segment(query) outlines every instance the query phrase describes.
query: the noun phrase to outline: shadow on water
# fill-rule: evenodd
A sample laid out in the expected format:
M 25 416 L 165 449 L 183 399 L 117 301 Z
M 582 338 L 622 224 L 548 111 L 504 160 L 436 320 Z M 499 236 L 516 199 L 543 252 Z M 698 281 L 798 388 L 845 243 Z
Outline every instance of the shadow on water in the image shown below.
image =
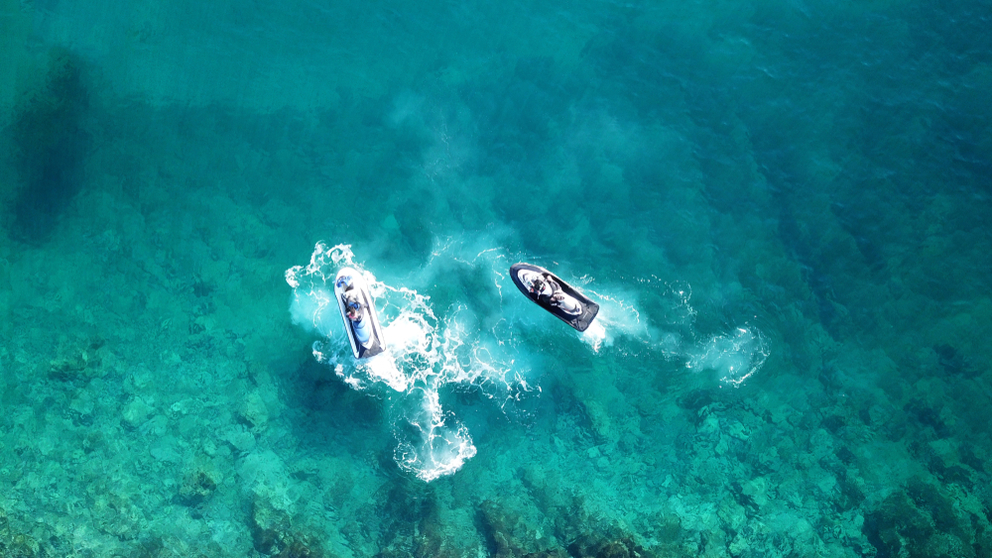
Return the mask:
M 89 137 L 83 129 L 83 118 L 88 107 L 88 95 L 81 79 L 80 61 L 72 52 L 63 48 L 52 48 L 48 54 L 46 74 L 39 85 L 25 88 L 20 94 L 10 131 L 13 142 L 12 159 L 18 175 L 8 225 L 8 233 L 13 239 L 32 244 L 41 244 L 48 240 L 61 215 L 79 192 L 82 181 L 82 164 L 86 153 Z
M 292 422 L 299 438 L 316 447 L 343 445 L 347 453 L 360 453 L 369 445 L 369 441 L 383 436 L 379 431 L 389 431 L 382 428 L 383 414 L 383 403 L 379 398 L 352 389 L 336 376 L 333 369 L 312 359 L 306 359 L 291 377 L 287 377 L 283 386 L 287 407 L 296 411 Z M 389 440 L 380 440 L 380 449 L 389 447 Z

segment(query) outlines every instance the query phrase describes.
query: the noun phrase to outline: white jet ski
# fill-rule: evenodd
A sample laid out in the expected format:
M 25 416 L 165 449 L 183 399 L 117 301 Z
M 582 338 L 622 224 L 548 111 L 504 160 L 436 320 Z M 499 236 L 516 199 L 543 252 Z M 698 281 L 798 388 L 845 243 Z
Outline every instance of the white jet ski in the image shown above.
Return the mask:
M 541 267 L 525 263 L 518 263 L 511 266 L 510 273 L 512 281 L 525 296 L 572 327 L 581 332 L 587 329 L 598 313 L 599 305 L 591 300 L 559 277 Z
M 356 359 L 370 358 L 384 351 L 384 341 L 375 306 L 362 275 L 356 269 L 345 267 L 338 272 L 334 284 L 334 292 L 344 324 L 345 331 L 349 338 Z

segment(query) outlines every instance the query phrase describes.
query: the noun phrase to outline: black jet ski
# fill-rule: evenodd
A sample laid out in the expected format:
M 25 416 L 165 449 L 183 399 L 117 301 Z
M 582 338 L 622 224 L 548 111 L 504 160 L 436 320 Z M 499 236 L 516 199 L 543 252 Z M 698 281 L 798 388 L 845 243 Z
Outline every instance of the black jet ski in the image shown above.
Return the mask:
M 345 331 L 349 338 L 355 358 L 360 359 L 371 357 L 381 353 L 384 349 L 382 331 L 374 304 L 363 277 L 357 270 L 347 267 L 339 270 L 334 283 L 334 291 L 344 324 Z
M 541 267 L 525 263 L 518 263 L 511 266 L 510 273 L 513 282 L 525 296 L 572 327 L 581 332 L 587 329 L 599 311 L 599 305 L 591 300 L 559 277 Z

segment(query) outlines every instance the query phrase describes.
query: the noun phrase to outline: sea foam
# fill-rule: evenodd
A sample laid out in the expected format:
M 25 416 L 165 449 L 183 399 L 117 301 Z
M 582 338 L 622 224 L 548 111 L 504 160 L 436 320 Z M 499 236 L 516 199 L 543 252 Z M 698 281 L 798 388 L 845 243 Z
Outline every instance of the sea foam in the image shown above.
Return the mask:
M 518 259 L 505 250 L 465 239 L 437 241 L 426 264 L 388 281 L 380 280 L 357 260 L 349 245 L 316 244 L 309 263 L 286 270 L 286 280 L 293 290 L 289 309 L 293 322 L 322 337 L 313 344 L 314 358 L 328 366 L 348 387 L 388 401 L 389 423 L 397 442 L 394 455 L 398 467 L 427 482 L 455 472 L 478 453 L 470 432 L 450 402 L 442 404 L 441 392 L 449 387 L 465 386 L 494 402 L 509 418 L 526 415 L 526 399 L 540 395 L 541 357 L 522 339 L 534 339 L 522 332 L 540 331 L 542 337 L 557 343 L 568 343 L 570 338 L 586 344 L 598 359 L 620 340 L 684 361 L 690 370 L 715 370 L 719 381 L 738 386 L 759 369 L 769 353 L 760 331 L 747 325 L 700 341 L 694 325 L 695 311 L 690 304 L 691 287 L 681 283 L 666 284 L 666 296 L 671 302 L 664 327 L 653 326 L 638 308 L 636 297 L 621 286 L 601 285 L 591 288 L 594 279 L 584 277 L 573 282 L 601 306 L 598 316 L 584 333 L 573 332 L 518 293 L 506 270 Z M 362 361 L 353 358 L 331 285 L 338 269 L 347 266 L 361 272 L 379 311 L 386 351 Z M 440 306 L 426 293 L 444 292 L 451 300 Z
M 349 245 L 330 246 L 318 242 L 308 265 L 291 267 L 286 273 L 287 282 L 293 289 L 290 311 L 293 322 L 324 337 L 313 344 L 313 354 L 318 361 L 327 364 L 350 388 L 390 400 L 390 421 L 398 443 L 394 454 L 399 467 L 427 482 L 454 472 L 478 452 L 467 427 L 459 420 L 456 411 L 442 407 L 439 390 L 451 384 L 475 385 L 484 395 L 503 404 L 530 388 L 520 370 L 520 361 L 512 339 L 500 338 L 500 319 L 491 325 L 491 313 L 500 309 L 473 308 L 459 303 L 437 311 L 430 297 L 416 290 L 436 283 L 455 268 L 481 266 L 485 277 L 494 269 L 492 259 L 482 254 L 479 259 L 441 245 L 424 268 L 415 270 L 404 280 L 405 286 L 397 287 L 379 279 L 357 261 Z M 363 273 L 380 315 L 386 351 L 376 356 L 355 361 L 344 333 L 342 320 L 331 295 L 331 284 L 338 268 L 350 266 Z

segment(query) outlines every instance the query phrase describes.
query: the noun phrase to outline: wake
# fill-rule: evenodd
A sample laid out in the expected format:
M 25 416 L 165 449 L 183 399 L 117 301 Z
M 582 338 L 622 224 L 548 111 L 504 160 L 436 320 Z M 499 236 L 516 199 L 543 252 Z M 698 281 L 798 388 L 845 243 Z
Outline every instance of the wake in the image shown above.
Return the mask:
M 712 371 L 719 382 L 738 387 L 761 368 L 770 351 L 759 330 L 745 324 L 724 333 L 707 337 L 696 334 L 690 287 L 683 283 L 664 284 L 664 299 L 669 301 L 665 327 L 653 327 L 638 308 L 637 294 L 622 287 L 595 284 L 591 277 L 565 278 L 601 306 L 599 314 L 584 333 L 569 329 L 518 293 L 507 272 L 513 261 L 505 250 L 449 240 L 436 246 L 427 265 L 406 274 L 399 287 L 380 279 L 356 260 L 350 245 L 317 243 L 308 264 L 291 267 L 284 276 L 292 289 L 290 314 L 294 323 L 320 336 L 311 349 L 316 360 L 328 366 L 349 387 L 389 401 L 390 425 L 397 443 L 393 457 L 400 468 L 427 482 L 456 472 L 477 453 L 471 434 L 454 409 L 445 408 L 440 393 L 451 387 L 472 388 L 494 403 L 506 416 L 526 415 L 526 399 L 540 396 L 540 355 L 524 333 L 536 332 L 553 343 L 567 343 L 571 337 L 578 351 L 584 345 L 594 357 L 628 358 L 610 349 L 622 341 L 679 361 L 693 371 Z M 333 293 L 333 282 L 338 269 L 348 266 L 361 272 L 379 311 L 385 345 L 384 353 L 367 359 L 354 360 Z M 454 300 L 441 309 L 426 293 L 436 288 L 451 295 L 455 285 Z

